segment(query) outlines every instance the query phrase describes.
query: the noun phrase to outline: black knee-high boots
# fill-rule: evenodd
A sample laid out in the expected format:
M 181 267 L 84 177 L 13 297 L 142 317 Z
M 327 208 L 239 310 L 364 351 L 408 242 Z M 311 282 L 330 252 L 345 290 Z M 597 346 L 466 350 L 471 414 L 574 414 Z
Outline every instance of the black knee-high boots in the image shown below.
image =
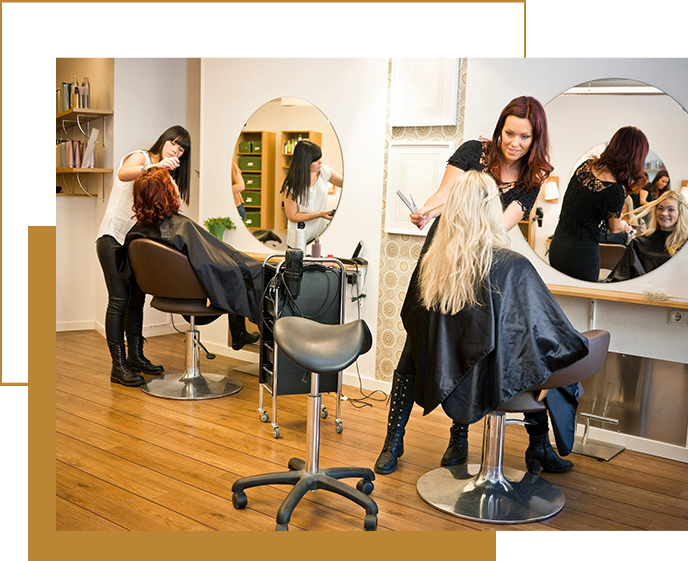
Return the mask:
M 529 472 L 537 474 L 541 468 L 545 471 L 555 473 L 561 473 L 571 470 L 574 466 L 573 462 L 563 459 L 557 455 L 550 443 L 549 438 L 549 425 L 547 413 L 543 411 L 542 412 L 530 413 L 525 414 L 526 420 L 534 422 L 534 424 L 526 424 L 526 429 L 529 435 L 530 442 L 525 454 L 526 465 Z
M 403 455 L 403 439 L 405 432 L 405 427 L 409 419 L 414 402 L 413 397 L 415 375 L 404 375 L 396 371 L 394 373 L 388 418 L 387 433 L 383 447 L 374 467 L 375 472 L 381 474 L 388 474 L 394 472 L 398 466 L 397 459 Z

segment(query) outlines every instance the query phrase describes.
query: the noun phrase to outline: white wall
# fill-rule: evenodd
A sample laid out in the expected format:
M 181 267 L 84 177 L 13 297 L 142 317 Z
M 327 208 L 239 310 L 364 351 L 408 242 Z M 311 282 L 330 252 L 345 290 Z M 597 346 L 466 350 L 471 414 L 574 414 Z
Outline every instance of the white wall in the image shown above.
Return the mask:
M 612 77 L 628 78 L 648 83 L 662 90 L 684 107 L 688 107 L 688 59 L 470 59 L 468 63 L 465 133 L 465 139 L 491 136 L 496 120 L 502 109 L 512 99 L 520 95 L 532 95 L 545 104 L 567 89 L 584 81 Z M 686 344 L 686 327 L 667 326 L 667 309 L 614 303 L 598 307 L 598 327 L 609 329 L 612 334 L 612 351 L 647 356 L 680 362 L 688 362 L 688 348 Z M 671 297 L 688 299 L 688 251 L 683 251 L 661 268 L 640 278 L 606 287 L 580 281 L 562 274 L 545 264 L 517 233 L 512 233 L 513 248 L 529 257 L 547 283 L 614 290 L 640 294 L 644 285 L 651 283 L 665 287 Z M 586 319 L 589 301 L 585 299 L 561 298 L 562 307 L 578 329 L 589 329 Z M 666 150 L 669 165 L 682 166 L 685 161 L 685 143 L 677 147 L 683 158 L 681 162 L 669 146 L 656 147 L 662 159 Z M 652 134 L 658 143 L 662 143 L 661 136 Z M 679 183 L 681 178 L 674 176 L 671 180 Z
M 360 239 L 365 245 L 363 255 L 370 262 L 365 289 L 368 296 L 363 303 L 362 314 L 374 333 L 376 329 L 378 270 L 381 218 L 387 67 L 387 59 L 202 59 L 201 170 L 201 198 L 200 218 L 226 214 L 238 220 L 238 214 L 226 186 L 230 184 L 230 169 L 228 157 L 240 132 L 249 116 L 264 103 L 281 96 L 301 97 L 318 107 L 329 119 L 340 140 L 346 178 L 341 201 L 336 217 L 321 239 L 324 253 L 349 257 Z M 266 253 L 264 248 L 246 229 L 238 229 L 224 236 L 226 241 L 241 250 Z M 202 329 L 204 342 L 227 346 L 227 322 L 216 322 Z M 360 359 L 362 377 L 370 380 L 374 378 L 374 355 L 372 351 Z M 348 321 L 356 317 L 355 309 L 349 304 L 346 312 Z

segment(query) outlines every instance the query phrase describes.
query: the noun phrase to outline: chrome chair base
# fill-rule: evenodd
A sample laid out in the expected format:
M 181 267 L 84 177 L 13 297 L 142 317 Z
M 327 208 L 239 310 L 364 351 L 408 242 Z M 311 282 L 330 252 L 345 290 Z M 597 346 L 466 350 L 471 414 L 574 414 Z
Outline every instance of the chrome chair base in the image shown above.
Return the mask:
M 150 395 L 161 398 L 192 401 L 218 398 L 227 396 L 236 393 L 243 387 L 239 380 L 228 376 L 213 374 L 207 374 L 192 376 L 184 374 L 171 374 L 150 379 L 141 387 L 142 391 Z
M 417 487 L 419 495 L 429 504 L 439 510 L 458 517 L 481 522 L 488 522 L 498 524 L 513 524 L 533 522 L 546 519 L 556 514 L 564 507 L 565 499 L 563 492 L 554 485 L 536 475 L 509 468 L 502 468 L 505 479 L 500 482 L 490 481 L 480 478 L 481 464 L 469 464 L 436 469 L 425 474 L 418 480 Z

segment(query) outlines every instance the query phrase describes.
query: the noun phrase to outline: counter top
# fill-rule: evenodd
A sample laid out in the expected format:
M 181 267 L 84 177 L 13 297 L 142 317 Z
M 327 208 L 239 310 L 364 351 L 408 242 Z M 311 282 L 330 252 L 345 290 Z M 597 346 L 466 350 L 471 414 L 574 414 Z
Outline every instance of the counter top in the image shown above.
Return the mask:
M 622 302 L 627 303 L 681 309 L 688 309 L 688 300 L 682 299 L 669 298 L 666 300 L 653 300 L 645 298 L 642 294 L 624 292 L 613 290 L 605 290 L 594 288 L 575 287 L 563 285 L 552 284 L 548 284 L 549 291 L 555 295 L 610 301 Z

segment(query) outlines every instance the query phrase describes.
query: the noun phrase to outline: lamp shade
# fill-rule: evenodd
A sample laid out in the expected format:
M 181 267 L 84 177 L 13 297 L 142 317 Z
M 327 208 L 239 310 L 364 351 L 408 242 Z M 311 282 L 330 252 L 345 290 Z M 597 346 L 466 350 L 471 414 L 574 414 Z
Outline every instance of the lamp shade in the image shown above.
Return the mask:
M 688 186 L 683 186 L 680 191 L 680 193 L 684 198 L 686 201 L 687 203 L 688 201 Z
M 548 202 L 556 202 L 559 197 L 558 186 L 555 181 L 549 180 L 544 186 L 544 200 Z

